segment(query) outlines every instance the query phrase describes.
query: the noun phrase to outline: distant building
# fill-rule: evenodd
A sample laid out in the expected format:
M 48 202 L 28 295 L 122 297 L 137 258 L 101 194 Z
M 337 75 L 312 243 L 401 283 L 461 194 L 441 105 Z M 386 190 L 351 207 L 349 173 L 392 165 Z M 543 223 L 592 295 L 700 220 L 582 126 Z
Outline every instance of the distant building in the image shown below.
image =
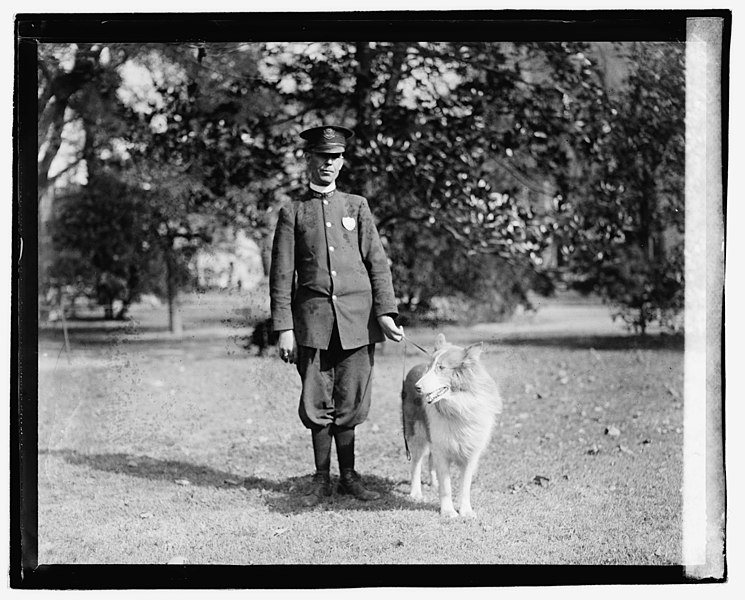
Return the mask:
M 193 259 L 191 264 L 199 289 L 237 289 L 246 290 L 255 288 L 265 277 L 260 246 L 240 229 L 234 233 L 229 230 L 224 230 L 217 241 L 208 247 L 198 250 Z

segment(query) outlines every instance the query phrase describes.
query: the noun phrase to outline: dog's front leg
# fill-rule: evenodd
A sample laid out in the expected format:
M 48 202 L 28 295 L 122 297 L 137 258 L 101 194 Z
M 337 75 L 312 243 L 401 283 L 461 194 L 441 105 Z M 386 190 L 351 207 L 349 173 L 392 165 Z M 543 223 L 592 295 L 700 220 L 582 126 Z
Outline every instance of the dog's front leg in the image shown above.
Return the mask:
M 411 477 L 410 496 L 413 500 L 420 501 L 423 497 L 421 483 L 421 476 L 423 460 L 427 449 L 420 444 L 414 444 L 412 450 Z
M 433 457 L 435 465 L 435 470 L 437 475 L 440 505 L 440 511 L 441 515 L 450 518 L 458 517 L 458 514 L 454 508 L 452 500 L 451 481 L 448 458 L 441 453 L 433 453 Z
M 428 461 L 430 477 L 430 484 L 433 489 L 438 488 L 438 481 L 432 453 L 430 452 Z
M 475 474 L 477 464 L 477 460 L 469 460 L 464 466 L 462 472 L 461 488 L 459 498 L 459 514 L 463 517 L 474 517 L 476 516 L 471 506 L 470 497 L 470 490 L 474 474 Z

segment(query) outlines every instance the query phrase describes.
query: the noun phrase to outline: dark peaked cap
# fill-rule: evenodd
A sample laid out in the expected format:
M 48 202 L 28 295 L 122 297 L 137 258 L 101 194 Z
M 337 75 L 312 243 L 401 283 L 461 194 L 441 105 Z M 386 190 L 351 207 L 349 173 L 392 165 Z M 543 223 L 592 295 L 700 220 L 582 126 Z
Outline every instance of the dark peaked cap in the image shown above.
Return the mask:
M 328 126 L 321 126 L 308 129 L 300 133 L 300 137 L 306 140 L 305 149 L 309 151 L 327 153 L 344 153 L 347 140 L 353 137 L 354 133 L 348 129 L 343 127 L 330 125 Z

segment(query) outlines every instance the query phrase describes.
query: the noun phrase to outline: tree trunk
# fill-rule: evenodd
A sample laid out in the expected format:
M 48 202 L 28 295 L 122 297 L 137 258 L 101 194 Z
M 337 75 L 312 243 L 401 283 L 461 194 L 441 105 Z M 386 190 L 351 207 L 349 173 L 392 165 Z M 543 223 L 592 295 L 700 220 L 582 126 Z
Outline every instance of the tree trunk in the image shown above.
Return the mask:
M 395 105 L 397 96 L 397 89 L 403 73 L 403 68 L 406 57 L 407 45 L 405 42 L 396 42 L 394 46 L 391 57 L 391 70 L 389 79 L 387 83 L 386 93 L 384 105 L 388 108 Z
M 65 113 L 71 97 L 97 76 L 97 68 L 101 50 L 100 45 L 79 45 L 74 66 L 70 72 L 62 72 L 52 75 L 43 63 L 41 69 L 45 79 L 41 85 L 43 91 L 39 97 L 37 106 L 38 120 L 37 140 L 39 149 L 47 142 L 45 151 L 38 161 L 38 190 L 37 195 L 39 203 L 51 184 L 49 177 L 49 170 L 62 144 L 62 133 L 65 123 Z
M 130 307 L 130 301 L 126 300 L 123 300 L 121 309 L 116 313 L 115 317 L 116 320 L 126 320 L 128 316 L 128 312 Z
M 370 44 L 367 42 L 356 42 L 356 57 L 358 64 L 355 92 L 355 107 L 357 115 L 357 121 L 356 130 L 358 138 L 363 142 L 369 140 L 369 121 L 370 117 L 369 113 L 371 89 L 372 82 L 371 75 L 372 60 Z
M 181 315 L 179 310 L 178 293 L 178 288 L 176 280 L 176 272 L 172 250 L 169 246 L 166 250 L 167 291 L 168 310 L 169 322 L 169 331 L 176 336 L 181 336 L 183 333 L 183 325 Z

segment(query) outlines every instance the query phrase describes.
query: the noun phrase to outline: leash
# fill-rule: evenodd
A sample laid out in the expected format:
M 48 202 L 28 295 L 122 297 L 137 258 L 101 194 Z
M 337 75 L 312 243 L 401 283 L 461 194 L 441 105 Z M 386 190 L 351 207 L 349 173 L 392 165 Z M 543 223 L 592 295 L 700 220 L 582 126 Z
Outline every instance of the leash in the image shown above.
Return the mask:
M 431 352 L 428 351 L 421 346 L 405 337 L 404 336 L 403 340 L 406 344 L 410 344 L 428 356 L 431 356 Z
M 430 356 L 430 353 L 419 345 L 412 341 L 411 341 L 404 335 L 402 341 L 404 342 L 402 355 L 402 366 L 403 370 L 402 375 L 402 395 L 403 393 L 403 387 L 407 373 L 406 366 L 407 344 L 410 344 L 428 356 Z M 405 412 L 402 405 L 402 427 L 407 460 L 411 461 L 411 454 L 408 445 L 408 441 L 406 437 L 406 431 Z

